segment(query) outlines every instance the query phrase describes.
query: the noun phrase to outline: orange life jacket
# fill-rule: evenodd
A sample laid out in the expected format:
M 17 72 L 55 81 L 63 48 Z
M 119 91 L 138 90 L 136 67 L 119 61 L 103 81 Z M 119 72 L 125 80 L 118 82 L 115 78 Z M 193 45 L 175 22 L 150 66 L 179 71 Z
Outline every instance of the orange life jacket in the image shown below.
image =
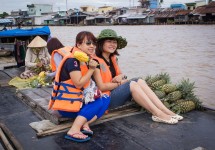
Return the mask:
M 54 84 L 50 102 L 49 103 L 48 109 L 58 110 L 70 112 L 78 112 L 82 106 L 83 94 L 83 90 L 90 84 L 90 80 L 85 84 L 83 88 L 80 89 L 75 87 L 75 86 L 73 83 L 72 79 L 71 79 L 64 81 L 60 81 L 60 75 L 62 68 L 63 65 L 68 58 L 74 58 L 73 53 L 70 53 L 70 55 L 65 56 L 61 62 L 57 71 L 55 78 L 55 84 Z M 87 65 L 85 64 L 81 64 L 80 67 L 82 76 L 83 76 L 87 73 L 88 69 Z M 76 51 L 80 51 L 78 48 L 74 47 L 72 52 Z
M 99 62 L 100 66 L 100 71 L 103 82 L 104 83 L 108 83 L 112 81 L 112 75 L 110 70 L 109 67 L 102 58 L 96 57 L 95 60 L 96 58 Z M 111 60 L 115 69 L 116 73 L 116 75 L 122 74 L 121 73 L 121 72 L 117 62 L 117 58 L 115 55 L 111 57 Z M 105 94 L 110 95 L 110 91 L 107 91 L 103 92 L 103 94 Z
M 57 68 L 56 69 L 56 65 L 54 59 L 54 55 L 55 53 L 59 53 L 62 57 L 64 57 L 69 54 L 71 53 L 72 47 L 68 46 L 62 48 L 61 49 L 55 50 L 52 52 L 51 57 L 51 58 L 50 62 L 52 71 L 55 72 Z

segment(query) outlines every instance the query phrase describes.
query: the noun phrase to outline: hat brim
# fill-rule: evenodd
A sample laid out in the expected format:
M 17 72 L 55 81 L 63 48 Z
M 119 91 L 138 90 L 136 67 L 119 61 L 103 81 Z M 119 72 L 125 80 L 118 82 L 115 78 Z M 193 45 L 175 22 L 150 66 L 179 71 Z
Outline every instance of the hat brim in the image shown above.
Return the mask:
M 97 40 L 98 42 L 105 39 L 113 39 L 117 40 L 117 49 L 121 49 L 127 46 L 127 42 L 125 38 L 123 38 L 120 36 L 116 37 L 105 37 L 97 38 Z
M 46 47 L 47 46 L 47 42 L 40 37 L 41 36 L 36 36 L 27 47 L 31 48 L 35 48 Z

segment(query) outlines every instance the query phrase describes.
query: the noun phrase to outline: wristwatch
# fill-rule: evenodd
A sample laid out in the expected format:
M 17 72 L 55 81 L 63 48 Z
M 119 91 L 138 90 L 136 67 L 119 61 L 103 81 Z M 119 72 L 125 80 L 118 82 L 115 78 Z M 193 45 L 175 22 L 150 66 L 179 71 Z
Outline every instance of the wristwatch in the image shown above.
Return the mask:
M 123 80 L 128 78 L 127 77 L 125 74 L 122 78 Z

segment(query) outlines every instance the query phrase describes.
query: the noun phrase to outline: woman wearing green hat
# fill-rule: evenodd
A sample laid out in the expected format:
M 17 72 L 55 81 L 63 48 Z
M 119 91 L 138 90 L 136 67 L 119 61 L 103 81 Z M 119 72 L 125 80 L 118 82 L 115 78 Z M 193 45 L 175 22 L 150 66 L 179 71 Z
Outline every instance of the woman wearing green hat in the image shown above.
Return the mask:
M 163 104 L 155 94 L 149 87 L 146 82 L 141 79 L 135 79 L 127 80 L 125 75 L 122 74 L 118 65 L 116 56 L 119 55 L 116 49 L 121 49 L 125 47 L 127 43 L 126 39 L 119 36 L 117 34 L 114 30 L 107 29 L 102 30 L 97 39 L 97 43 L 96 54 L 98 58 L 100 68 L 97 68 L 94 74 L 94 77 L 98 87 L 103 93 L 108 95 L 112 98 L 109 107 L 111 109 L 112 109 L 125 104 L 126 102 L 131 100 L 132 97 L 139 105 L 145 108 L 152 113 L 152 120 L 157 122 L 161 122 L 169 124 L 174 124 L 178 123 L 178 120 L 182 120 L 184 118 L 176 114 L 171 111 L 163 105 Z

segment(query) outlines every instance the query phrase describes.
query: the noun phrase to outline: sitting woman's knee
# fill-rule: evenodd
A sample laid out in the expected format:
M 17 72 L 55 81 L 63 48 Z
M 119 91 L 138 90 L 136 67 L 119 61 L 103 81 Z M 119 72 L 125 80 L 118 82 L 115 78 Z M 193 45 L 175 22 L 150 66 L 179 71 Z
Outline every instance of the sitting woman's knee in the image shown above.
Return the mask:
M 147 84 L 145 80 L 141 79 L 138 79 L 137 83 L 146 84 Z
M 130 84 L 130 90 L 133 91 L 135 89 L 139 88 L 139 86 L 137 82 L 133 81 L 131 81 Z

